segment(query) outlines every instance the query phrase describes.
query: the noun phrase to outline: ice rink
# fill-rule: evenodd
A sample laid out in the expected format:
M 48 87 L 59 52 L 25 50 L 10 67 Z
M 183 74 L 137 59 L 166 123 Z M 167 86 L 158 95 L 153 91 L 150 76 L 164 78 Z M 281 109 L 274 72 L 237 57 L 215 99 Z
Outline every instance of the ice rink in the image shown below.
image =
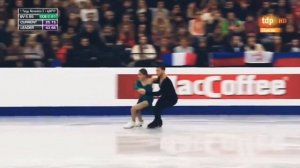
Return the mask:
M 136 128 L 128 130 L 121 128 L 128 121 L 129 117 L 0 117 L 0 168 L 300 168 L 300 117 L 294 116 L 164 116 L 164 124 L 163 128 L 152 130 L 144 128 L 153 118 L 147 115 L 146 122 L 143 128 Z

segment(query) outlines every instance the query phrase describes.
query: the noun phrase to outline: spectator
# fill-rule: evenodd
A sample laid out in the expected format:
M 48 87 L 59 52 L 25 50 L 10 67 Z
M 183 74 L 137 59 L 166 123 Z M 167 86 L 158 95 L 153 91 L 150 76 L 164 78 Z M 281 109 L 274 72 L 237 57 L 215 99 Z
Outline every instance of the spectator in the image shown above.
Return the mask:
M 143 36 L 145 37 L 141 37 L 138 45 L 135 45 L 132 49 L 131 56 L 133 60 L 133 63 L 131 63 L 135 66 L 152 66 L 150 65 L 154 66 L 154 63 L 157 56 L 156 55 L 156 51 L 153 45 L 148 43 L 147 38 L 147 37 Z
M 230 52 L 243 52 L 244 50 L 244 45 L 242 41 L 242 38 L 240 36 L 234 35 L 233 37 L 232 35 L 231 41 L 227 46 L 226 44 L 225 51 Z
M 171 18 L 169 19 L 174 20 L 177 15 L 184 15 L 182 14 L 182 10 L 180 6 L 181 5 L 175 4 L 177 5 L 174 5 L 172 10 L 171 13 Z
M 69 51 L 69 50 L 73 49 L 73 47 L 71 43 L 69 42 L 64 42 L 62 46 L 57 46 L 57 50 L 55 47 L 56 53 L 56 59 L 59 60 L 59 61 L 61 65 L 65 65 L 67 62 L 67 55 Z
M 286 48 L 286 52 L 300 52 L 300 43 L 298 37 L 297 39 L 293 39 L 290 45 L 289 43 Z
M 231 12 L 230 11 L 227 15 L 227 20 L 226 20 L 221 24 L 222 32 L 225 36 L 226 35 L 229 33 L 235 32 L 239 32 L 243 30 L 243 25 L 241 21 L 236 18 L 235 13 Z
M 129 25 L 129 26 L 131 30 L 136 28 L 135 25 L 134 25 L 131 17 L 133 17 L 129 14 L 124 14 L 122 17 L 122 19 L 118 27 L 120 29 L 122 27 L 124 26 L 122 25 Z
M 147 21 L 150 23 L 151 23 L 152 19 L 152 15 L 150 10 L 148 8 L 145 0 L 138 0 L 138 4 L 136 12 L 136 15 L 139 16 L 140 14 L 144 14 L 144 17 L 145 15 Z
M 76 0 L 69 0 L 68 4 L 65 8 L 66 10 L 66 14 L 68 18 L 71 13 L 76 14 L 79 18 L 80 13 L 80 9 L 76 2 Z
M 179 43 L 181 39 L 189 39 L 187 40 L 191 41 L 191 37 L 188 31 L 185 27 L 179 27 L 176 33 L 173 37 L 173 44 L 177 45 L 181 44 Z
M 229 1 L 226 1 L 223 8 L 222 9 L 222 14 L 223 16 L 227 16 L 229 12 L 230 13 L 239 13 L 235 10 L 237 10 L 236 5 L 232 0 L 227 0 Z
M 163 58 L 163 56 L 167 54 L 171 54 L 173 50 L 173 47 L 169 38 L 170 37 L 163 37 L 160 42 L 159 46 L 158 47 L 158 56 L 157 60 L 158 62 L 162 62 Z
M 120 18 L 125 15 L 125 14 L 130 16 L 130 18 L 134 18 L 135 14 L 135 11 L 133 7 L 133 3 L 132 0 L 124 0 L 122 4 L 122 7 L 120 8 L 120 12 L 116 12 L 116 14 L 119 14 L 118 18 Z
M 248 1 L 244 0 L 243 0 L 239 2 L 238 8 L 237 13 L 238 11 L 238 15 L 237 15 L 239 20 L 244 21 L 245 21 L 247 16 L 255 14 L 249 9 L 250 7 L 250 5 Z
M 258 26 L 257 22 L 252 15 L 248 15 L 246 18 L 246 22 L 244 24 L 245 34 L 257 34 L 258 32 L 259 27 Z
M 148 35 L 152 34 L 148 32 L 149 28 L 148 30 L 147 25 L 143 24 L 140 24 L 139 26 L 138 24 L 137 33 L 135 37 L 135 41 L 139 41 L 140 37 L 142 36 L 146 36 L 149 41 L 151 41 L 150 38 L 151 40 L 151 36 Z
M 80 16 L 82 21 L 84 22 L 91 21 L 98 22 L 99 20 L 99 15 L 98 11 L 93 5 L 92 1 L 91 0 L 87 0 L 85 1 L 86 3 L 84 8 L 80 10 Z
M 123 25 L 123 26 L 119 32 L 118 39 L 118 43 L 121 44 L 125 45 L 126 48 L 131 48 L 135 45 L 134 30 L 132 29 L 130 29 L 130 25 Z
M 200 9 L 210 6 L 212 6 L 217 3 L 221 3 L 222 1 L 222 4 L 224 0 L 200 0 L 202 1 L 197 1 L 197 5 Z
M 296 24 L 297 22 L 299 26 L 300 18 L 300 1 L 298 0 L 296 2 L 292 7 L 292 11 Z
M 208 37 L 207 41 L 209 48 L 210 51 L 213 52 L 218 52 L 223 50 L 225 42 L 226 42 L 225 37 L 226 36 L 222 34 L 221 29 L 220 27 L 217 27 L 211 36 Z
M 155 16 L 152 22 L 152 31 L 155 33 L 157 30 L 159 25 L 162 25 L 167 29 L 166 32 L 171 32 L 170 28 L 171 28 L 170 24 L 170 20 L 168 18 L 162 11 L 158 11 Z
M 100 49 L 103 49 L 104 45 L 101 39 L 100 40 L 100 35 L 98 31 L 97 31 L 95 26 L 93 22 L 87 22 L 84 27 L 84 29 L 80 34 L 75 37 L 76 39 L 75 44 L 79 45 L 78 44 L 80 38 L 81 40 L 81 37 L 85 37 L 89 38 L 89 39 L 88 43 Z M 76 49 L 76 46 L 75 47 Z
M 215 30 L 217 27 L 221 27 L 221 23 L 223 23 L 225 21 L 223 17 L 222 16 L 221 12 L 217 10 L 217 11 L 212 12 L 212 16 L 213 18 L 212 22 L 208 22 L 206 30 L 207 30 L 207 34 L 208 36 L 212 35 L 212 34 Z
M 148 26 L 146 26 L 147 28 L 147 32 L 151 33 L 151 28 L 152 28 L 150 20 L 148 20 L 145 14 L 142 13 L 138 15 L 138 21 L 137 19 L 136 25 L 144 24 Z
M 5 22 L 4 20 L 0 20 L 0 43 L 2 43 L 6 45 L 9 45 L 10 39 L 10 35 L 5 28 Z
M 262 45 L 266 47 L 267 46 L 273 45 L 272 44 L 274 40 L 274 35 L 271 33 L 262 33 L 259 38 L 261 43 L 262 43 Z
M 190 21 L 189 24 L 189 31 L 191 35 L 196 37 L 203 36 L 204 36 L 206 31 L 205 30 L 205 25 L 206 27 L 205 23 L 202 18 L 202 14 L 201 12 L 197 12 L 196 17 L 196 18 Z
M 116 27 L 117 25 L 114 12 L 110 10 L 106 11 L 104 14 L 104 18 L 101 19 L 102 22 L 101 23 L 102 27 L 107 26 Z
M 178 15 L 174 16 L 174 20 L 173 18 L 171 25 L 172 23 L 172 33 L 174 34 L 179 27 L 187 27 L 187 25 L 185 21 L 183 16 L 180 14 L 176 14 Z
M 296 26 L 297 25 L 295 21 L 294 16 L 290 13 L 291 14 L 286 14 L 285 17 L 287 20 L 286 26 L 287 25 L 292 25 Z
M 5 2 L 5 0 L 0 0 L 0 21 L 4 23 L 0 23 L 1 24 L 5 25 L 3 24 L 8 20 L 8 16 L 9 14 L 7 12 L 7 8 Z
M 103 1 L 99 10 L 98 10 L 100 14 L 100 17 L 101 19 L 104 18 L 105 13 L 110 10 L 112 10 L 112 6 L 111 5 L 113 4 L 107 1 Z
M 212 11 L 210 11 L 210 8 L 204 8 L 202 11 L 202 17 L 201 15 L 202 19 L 203 20 L 206 22 L 204 23 L 211 23 L 213 20 Z
M 65 41 L 69 41 L 76 36 L 75 29 L 74 27 L 68 27 L 67 32 L 66 32 L 62 34 L 62 39 Z
M 163 12 L 160 11 L 159 10 L 153 20 L 152 25 L 152 31 L 153 39 L 155 44 L 158 44 L 162 37 L 165 36 L 170 36 L 171 30 L 171 26 L 170 22 L 167 18 Z
M 4 58 L 5 58 L 7 53 L 6 49 L 6 45 L 2 43 L 0 43 L 0 65 L 3 65 Z
M 158 2 L 157 0 L 157 8 L 153 10 L 153 15 L 155 18 L 158 12 L 162 12 L 165 16 L 169 18 L 170 17 L 169 14 L 170 16 L 168 9 L 165 8 L 165 2 L 163 0 L 159 0 Z
M 174 53 L 194 53 L 194 49 L 191 45 L 190 47 L 189 40 L 185 38 L 184 38 L 180 40 L 180 45 L 174 48 Z
M 43 67 L 44 65 L 42 61 L 42 60 L 44 57 L 44 52 L 42 46 L 37 42 L 35 37 L 32 36 L 27 39 L 26 45 L 24 49 L 25 58 L 26 62 L 26 66 Z
M 197 59 L 196 66 L 199 67 L 209 67 L 209 55 L 208 57 L 209 52 L 209 48 L 208 48 L 206 40 L 200 40 L 196 48 Z
M 18 8 L 24 8 L 24 1 L 22 0 L 16 0 L 15 3 L 15 5 L 13 9 L 8 12 L 12 12 L 10 14 L 10 18 L 18 18 Z
M 286 25 L 285 29 L 281 35 L 284 43 L 287 44 L 285 43 L 290 43 L 292 39 L 294 39 L 296 37 L 300 38 L 298 37 L 300 37 L 295 30 L 295 27 L 293 25 L 287 24 L 289 25 Z
M 109 26 L 107 26 L 103 28 L 103 38 L 106 46 L 114 46 L 116 43 L 116 35 L 113 27 Z
M 265 0 L 264 2 L 263 0 L 263 4 L 262 7 L 258 12 L 258 16 L 261 16 L 274 13 L 274 9 L 272 9 L 271 4 L 270 2 Z
M 76 67 L 94 67 L 99 66 L 99 61 L 97 49 L 92 45 L 90 45 L 90 41 L 88 37 L 81 37 L 79 41 L 80 45 L 78 47 L 71 50 L 67 53 L 67 66 Z
M 191 2 L 188 6 L 186 14 L 186 18 L 189 20 L 192 20 L 196 18 L 197 16 L 197 7 L 195 2 Z
M 245 47 L 245 51 L 265 51 L 264 47 L 260 44 L 256 42 L 256 38 L 254 37 L 248 37 L 246 46 Z
M 68 16 L 67 23 L 67 27 L 74 27 L 75 31 L 79 31 L 80 25 L 81 25 L 81 21 L 77 14 L 76 13 L 72 13 L 72 11 Z
M 282 17 L 286 17 L 287 14 L 291 12 L 291 7 L 287 2 L 286 0 L 278 0 L 278 5 L 276 9 L 276 13 L 279 17 L 284 18 Z
M 23 62 L 22 62 L 24 58 L 23 51 L 23 47 L 21 46 L 20 39 L 18 38 L 14 38 L 12 39 L 12 43 L 7 49 L 7 56 L 5 58 L 6 66 L 11 67 L 23 67 Z
M 284 45 L 282 41 L 282 38 L 279 36 L 273 36 L 272 44 L 268 47 L 267 46 L 267 51 L 276 52 L 284 52 Z

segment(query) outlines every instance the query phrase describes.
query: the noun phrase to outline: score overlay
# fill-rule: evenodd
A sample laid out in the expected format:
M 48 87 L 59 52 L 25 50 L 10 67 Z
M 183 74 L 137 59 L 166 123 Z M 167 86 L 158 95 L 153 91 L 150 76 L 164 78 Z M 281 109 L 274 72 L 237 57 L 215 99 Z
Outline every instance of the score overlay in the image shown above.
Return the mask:
M 19 8 L 18 11 L 18 30 L 23 31 L 46 30 L 44 31 L 58 31 L 58 8 Z

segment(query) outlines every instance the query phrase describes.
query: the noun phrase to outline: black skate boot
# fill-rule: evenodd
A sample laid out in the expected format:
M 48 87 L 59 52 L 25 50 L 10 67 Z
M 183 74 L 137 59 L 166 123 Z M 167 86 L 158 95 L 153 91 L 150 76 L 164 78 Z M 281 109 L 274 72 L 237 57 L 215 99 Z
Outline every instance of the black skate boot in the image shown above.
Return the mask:
M 159 127 L 159 123 L 158 120 L 154 119 L 149 125 L 148 123 L 148 128 L 151 129 L 155 129 L 153 128 Z
M 161 127 L 162 127 L 163 123 L 164 122 L 160 119 L 159 121 L 158 119 L 158 126 Z

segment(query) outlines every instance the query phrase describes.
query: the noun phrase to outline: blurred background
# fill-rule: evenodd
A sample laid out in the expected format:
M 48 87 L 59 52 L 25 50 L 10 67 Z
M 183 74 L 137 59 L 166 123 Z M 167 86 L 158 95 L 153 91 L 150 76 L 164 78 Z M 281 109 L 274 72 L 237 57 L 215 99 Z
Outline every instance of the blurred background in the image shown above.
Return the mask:
M 295 0 L 0 0 L 0 67 L 138 67 L 143 66 L 149 67 L 163 64 L 169 66 L 215 67 L 220 66 L 237 67 L 250 66 L 300 66 L 300 0 Z M 46 8 L 59 8 L 59 31 L 48 32 L 44 31 L 18 31 L 18 8 Z M 273 14 L 281 18 L 287 18 L 287 23 L 282 26 L 282 33 L 259 33 L 258 18 L 267 14 Z M 247 51 L 254 51 L 260 53 L 260 57 L 267 57 L 267 53 L 271 52 L 272 58 L 267 61 L 245 61 L 245 56 Z M 288 61 L 277 61 L 284 58 Z

